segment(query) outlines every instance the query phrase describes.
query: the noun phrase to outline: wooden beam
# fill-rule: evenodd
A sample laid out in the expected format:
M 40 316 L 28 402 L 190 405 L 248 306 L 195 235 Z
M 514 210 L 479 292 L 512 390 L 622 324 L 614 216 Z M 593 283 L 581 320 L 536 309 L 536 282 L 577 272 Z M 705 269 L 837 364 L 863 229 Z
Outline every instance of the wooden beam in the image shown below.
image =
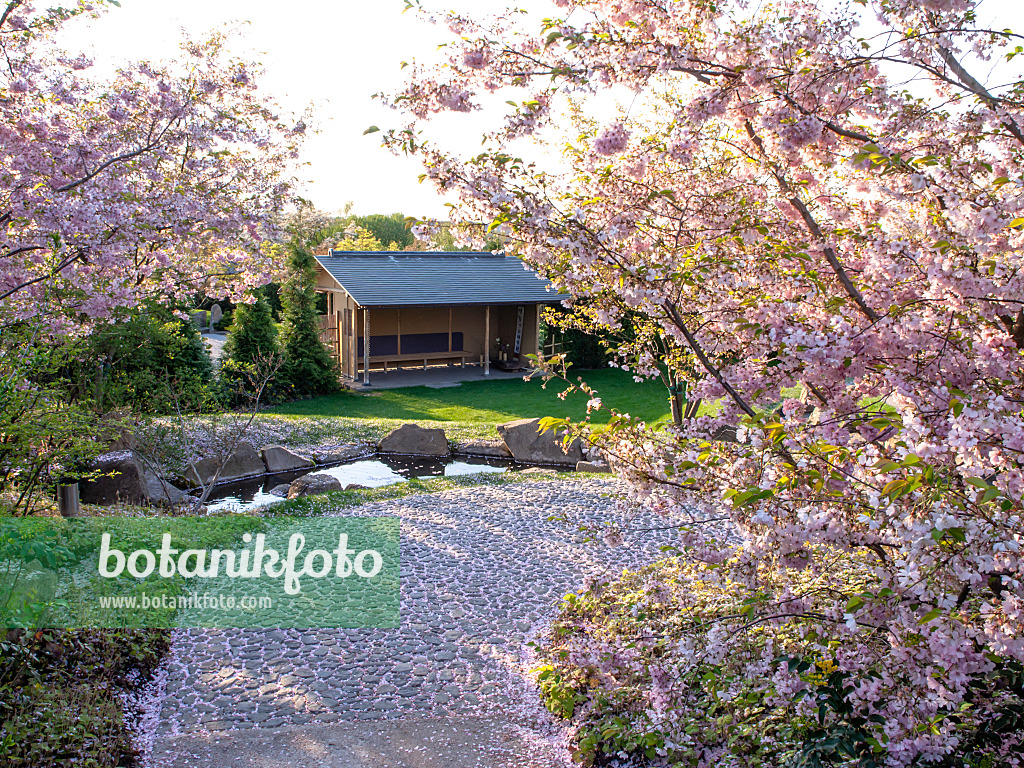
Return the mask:
M 397 354 L 402 355 L 401 342 L 401 323 L 400 306 L 396 310 L 397 336 Z
M 490 372 L 489 357 L 489 347 L 490 325 L 490 307 L 488 304 L 485 308 L 485 324 L 484 347 L 484 375 L 488 377 Z
M 448 320 L 448 351 L 451 352 L 453 351 L 452 346 L 453 341 L 452 340 L 453 336 L 452 332 L 453 312 L 453 308 L 449 305 Z
M 364 326 L 364 370 L 363 381 L 364 385 L 368 386 L 370 382 L 369 372 L 370 344 L 369 315 L 369 310 L 365 308 L 363 312 Z
M 536 308 L 535 339 L 536 345 L 535 354 L 539 357 L 541 354 L 540 342 L 541 318 L 541 314 L 543 305 L 537 303 Z

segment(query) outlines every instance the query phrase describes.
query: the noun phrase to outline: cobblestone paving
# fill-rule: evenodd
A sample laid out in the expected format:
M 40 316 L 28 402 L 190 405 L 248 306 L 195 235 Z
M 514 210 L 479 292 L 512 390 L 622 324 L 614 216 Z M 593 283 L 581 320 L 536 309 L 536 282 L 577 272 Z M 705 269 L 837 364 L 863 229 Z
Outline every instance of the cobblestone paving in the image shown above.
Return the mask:
M 609 495 L 617 488 L 611 479 L 585 479 L 475 487 L 372 504 L 339 512 L 347 516 L 393 515 L 402 518 L 402 617 L 400 629 L 266 630 L 181 631 L 176 635 L 166 670 L 165 689 L 156 716 L 154 756 L 160 754 L 159 740 L 189 733 L 411 716 L 500 715 L 515 720 L 525 695 L 519 669 L 526 639 L 554 615 L 554 607 L 565 593 L 579 589 L 586 577 L 646 563 L 660 556 L 659 547 L 672 539 L 671 532 L 648 534 L 617 548 L 581 540 L 578 524 L 622 519 Z M 641 515 L 631 523 L 638 528 L 659 524 Z M 569 521 L 548 520 L 553 515 L 565 516 Z

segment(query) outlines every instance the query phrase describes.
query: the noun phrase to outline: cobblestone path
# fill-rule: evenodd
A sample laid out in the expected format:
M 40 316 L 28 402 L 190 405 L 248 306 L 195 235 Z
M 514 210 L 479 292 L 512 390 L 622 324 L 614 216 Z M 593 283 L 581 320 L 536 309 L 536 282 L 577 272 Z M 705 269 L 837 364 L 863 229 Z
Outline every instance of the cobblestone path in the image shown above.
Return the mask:
M 478 744 L 485 761 L 477 762 L 443 758 L 444 746 L 420 741 L 401 747 L 424 759 L 389 762 L 381 755 L 365 765 L 428 766 L 431 757 L 441 760 L 437 765 L 553 766 L 557 749 L 542 738 L 542 712 L 521 674 L 528 638 L 550 620 L 561 597 L 580 588 L 587 577 L 645 563 L 660 557 L 659 547 L 671 540 L 671 533 L 646 534 L 617 548 L 582 540 L 578 524 L 622 519 L 614 508 L 615 480 L 590 479 L 485 485 L 370 504 L 337 512 L 346 516 L 392 515 L 401 518 L 401 628 L 395 629 L 178 631 L 150 710 L 150 725 L 143 738 L 151 768 L 210 765 L 293 766 L 281 750 L 267 757 L 273 734 L 320 733 L 320 744 L 332 723 L 351 740 L 368 728 L 379 738 L 438 717 L 438 732 L 461 721 L 481 725 L 476 738 L 496 742 L 494 721 L 519 729 L 512 742 Z M 334 757 L 295 765 L 356 766 L 328 750 Z M 638 529 L 659 523 L 641 515 L 630 524 Z M 538 735 L 529 754 L 520 754 L 531 733 Z M 467 746 L 454 736 L 449 746 L 464 753 Z

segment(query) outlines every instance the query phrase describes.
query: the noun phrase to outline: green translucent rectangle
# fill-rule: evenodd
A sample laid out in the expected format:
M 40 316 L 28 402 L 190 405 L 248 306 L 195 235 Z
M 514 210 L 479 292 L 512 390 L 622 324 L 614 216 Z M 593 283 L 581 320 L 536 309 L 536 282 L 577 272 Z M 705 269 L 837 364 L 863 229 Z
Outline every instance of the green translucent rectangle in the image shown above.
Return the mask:
M 335 517 L 303 518 L 232 516 L 201 518 L 0 518 L 0 627 L 119 628 L 394 628 L 399 624 L 400 531 L 397 517 Z

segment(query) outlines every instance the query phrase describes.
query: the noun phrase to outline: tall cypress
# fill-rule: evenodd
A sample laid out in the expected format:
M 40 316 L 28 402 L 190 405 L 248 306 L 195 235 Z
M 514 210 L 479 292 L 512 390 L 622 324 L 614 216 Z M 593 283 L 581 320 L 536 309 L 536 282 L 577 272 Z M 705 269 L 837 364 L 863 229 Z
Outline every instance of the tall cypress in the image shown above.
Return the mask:
M 294 395 L 314 395 L 335 392 L 339 387 L 339 374 L 336 360 L 320 339 L 317 308 L 315 259 L 308 249 L 296 241 L 290 245 L 288 280 L 281 286 L 282 322 L 282 342 L 284 361 L 281 371 L 282 378 L 292 384 Z

